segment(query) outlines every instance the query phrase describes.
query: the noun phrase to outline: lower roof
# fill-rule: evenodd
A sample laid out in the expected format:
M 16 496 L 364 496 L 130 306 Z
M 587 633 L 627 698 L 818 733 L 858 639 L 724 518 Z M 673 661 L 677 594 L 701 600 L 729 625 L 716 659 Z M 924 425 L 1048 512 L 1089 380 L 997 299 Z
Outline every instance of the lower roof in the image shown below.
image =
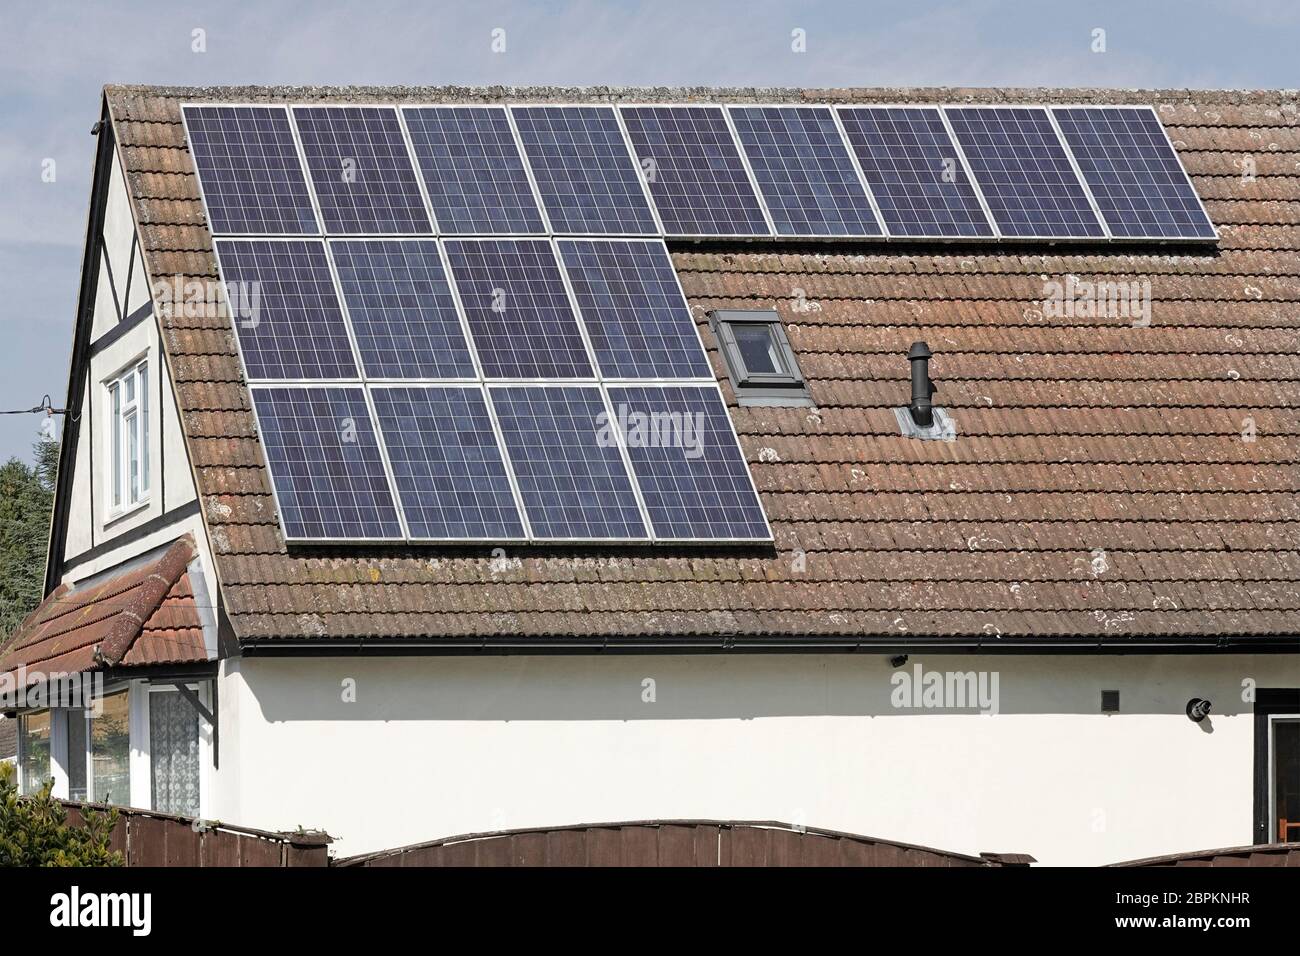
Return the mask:
M 217 279 L 216 262 L 180 118 L 181 102 L 789 101 L 826 102 L 1094 102 L 1154 104 L 1222 237 L 1217 248 L 800 244 L 772 242 L 673 245 L 674 261 L 724 392 L 776 538 L 772 550 L 590 549 L 289 548 L 282 538 L 229 317 L 164 316 L 160 321 L 226 611 L 244 645 L 417 640 L 422 646 L 529 643 L 654 646 L 697 636 L 707 647 L 773 638 L 775 647 L 870 642 L 1089 648 L 1111 640 L 1149 646 L 1292 640 L 1300 630 L 1300 116 L 1295 92 L 1032 90 L 732 90 L 200 89 L 109 87 L 107 101 L 151 276 Z M 770 309 L 780 312 L 815 400 L 816 408 L 737 407 L 707 319 L 710 309 Z M 1151 325 L 1136 328 L 1129 319 L 1046 313 L 1047 282 L 1150 281 Z M 903 438 L 892 410 L 909 398 L 907 347 L 920 338 L 930 343 L 937 401 L 957 424 L 955 443 Z

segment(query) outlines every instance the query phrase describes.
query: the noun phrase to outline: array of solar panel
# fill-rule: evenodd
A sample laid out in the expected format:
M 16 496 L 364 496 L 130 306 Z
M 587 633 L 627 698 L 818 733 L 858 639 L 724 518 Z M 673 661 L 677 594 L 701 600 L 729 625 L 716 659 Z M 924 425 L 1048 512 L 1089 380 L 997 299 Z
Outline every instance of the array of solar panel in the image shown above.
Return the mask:
M 190 106 L 184 111 L 189 143 L 205 199 L 210 226 L 216 234 L 314 234 L 320 231 L 303 171 L 288 114 L 284 107 Z
M 439 229 L 443 234 L 524 234 L 545 232 L 545 227 L 504 107 L 456 107 L 403 108 L 403 114 Z
M 250 390 L 286 538 L 295 540 L 402 539 L 404 534 L 393 500 L 363 388 L 357 386 L 255 387 Z
M 1158 118 L 1150 108 L 1078 108 L 1053 108 L 1053 114 L 1113 236 L 1131 238 L 1180 239 L 1184 238 L 1215 239 L 1214 229 Z
M 551 244 L 546 240 L 500 239 L 496 240 L 450 240 L 446 245 L 451 269 L 478 353 L 486 378 L 591 378 L 595 376 Z
M 475 376 L 473 362 L 435 240 L 404 239 L 400 240 L 338 240 L 330 242 L 330 251 L 365 373 L 371 378 L 458 378 Z
M 840 108 L 839 113 L 844 129 L 891 235 L 903 237 L 992 237 L 994 233 L 937 108 L 889 107 Z
M 357 367 L 322 240 L 216 239 L 215 244 L 247 375 L 251 379 L 347 379 L 357 377 Z
M 1106 234 L 1044 108 L 1003 107 L 946 108 L 954 133 L 968 161 L 1002 235 L 1026 238 L 1104 238 Z
M 613 107 L 601 106 L 537 107 L 514 107 L 511 111 L 554 233 L 595 234 L 658 235 L 659 229 L 647 200 L 637 166 L 633 162 Z
M 184 107 L 192 150 L 215 232 L 232 235 L 320 233 L 312 190 L 325 233 L 332 235 L 656 235 L 706 237 L 885 237 L 947 239 L 1213 240 L 1213 228 L 1155 113 L 1148 107 L 870 107 L 710 105 L 590 106 L 413 106 Z
M 716 388 L 691 386 L 610 387 L 610 397 L 626 439 L 628 455 L 656 535 L 665 540 L 769 540 L 771 535 L 746 463 L 738 447 L 729 416 Z
M 371 389 L 378 422 L 391 465 L 394 481 L 412 539 L 449 540 L 518 540 L 526 537 L 482 391 L 476 386 L 414 386 Z
M 730 107 L 728 111 L 779 236 L 880 236 L 881 228 L 830 109 L 823 107 Z
M 645 174 L 667 235 L 769 235 L 771 231 L 721 107 L 649 106 L 620 108 L 637 157 Z
M 432 230 L 395 107 L 294 107 L 293 113 L 326 232 L 350 234 L 395 234 L 428 233 Z
M 568 275 L 602 375 L 607 378 L 632 379 L 712 379 L 713 375 L 663 241 L 559 240 L 560 255 Z
M 582 540 L 645 540 L 647 532 L 614 430 L 598 386 L 494 386 L 489 389 L 534 538 L 543 539 Z

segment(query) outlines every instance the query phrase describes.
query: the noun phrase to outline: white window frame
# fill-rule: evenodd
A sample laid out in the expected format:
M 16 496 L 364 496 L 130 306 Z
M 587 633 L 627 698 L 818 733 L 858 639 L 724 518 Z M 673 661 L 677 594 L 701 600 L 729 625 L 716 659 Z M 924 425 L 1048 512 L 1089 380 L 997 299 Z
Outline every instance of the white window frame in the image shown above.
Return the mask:
M 150 499 L 151 479 L 149 383 L 150 379 L 149 359 L 146 355 L 137 358 L 125 368 L 104 381 L 106 417 L 105 447 L 107 454 L 106 482 L 107 514 L 110 521 L 147 506 Z M 138 482 L 133 496 L 131 482 L 133 464 L 137 470 Z M 131 437 L 135 438 L 135 462 L 131 455 Z M 127 399 L 128 387 L 133 388 L 134 398 Z
M 150 713 L 149 702 L 153 693 L 179 693 L 174 686 L 167 684 L 154 685 L 140 680 L 132 685 L 130 716 L 131 760 L 131 793 L 133 806 L 154 810 L 152 767 L 149 717 Z M 199 727 L 199 818 L 208 818 L 211 789 L 212 729 L 207 722 L 196 714 Z M 211 696 L 208 680 L 196 682 L 186 682 L 186 686 L 197 694 L 204 706 L 211 710 Z

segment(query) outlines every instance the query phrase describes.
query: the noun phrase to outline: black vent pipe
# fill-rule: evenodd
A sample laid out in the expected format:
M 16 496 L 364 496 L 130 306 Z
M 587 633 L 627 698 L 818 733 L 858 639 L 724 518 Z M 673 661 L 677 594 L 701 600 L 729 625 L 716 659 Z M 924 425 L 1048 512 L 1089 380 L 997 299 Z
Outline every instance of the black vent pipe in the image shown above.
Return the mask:
M 918 341 L 913 343 L 908 353 L 908 359 L 911 364 L 911 401 L 909 405 L 909 413 L 914 423 L 920 428 L 930 428 L 934 424 L 931 397 L 935 389 L 928 372 L 928 361 L 933 356 L 925 341 Z

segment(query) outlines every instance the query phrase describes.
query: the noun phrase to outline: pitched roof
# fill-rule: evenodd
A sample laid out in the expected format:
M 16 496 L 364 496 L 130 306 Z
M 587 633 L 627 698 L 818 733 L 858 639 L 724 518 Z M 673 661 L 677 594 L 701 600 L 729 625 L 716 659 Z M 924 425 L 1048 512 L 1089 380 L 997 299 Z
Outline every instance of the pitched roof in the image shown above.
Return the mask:
M 1217 250 L 1126 247 L 777 244 L 669 244 L 775 533 L 775 551 L 518 549 L 495 557 L 488 548 L 287 549 L 282 538 L 228 317 L 171 316 L 160 320 L 226 609 L 242 643 L 324 638 L 405 639 L 469 643 L 533 638 L 660 643 L 673 638 L 914 641 L 951 638 L 991 645 L 1043 638 L 1090 646 L 1103 637 L 1168 640 L 1295 635 L 1300 629 L 1300 308 L 1300 108 L 1293 92 L 1026 90 L 197 89 L 109 87 L 105 92 L 151 276 L 216 279 L 216 262 L 180 120 L 181 102 L 483 102 L 487 101 L 1042 102 L 1154 104 L 1222 236 Z M 736 407 L 706 319 L 708 309 L 773 307 L 782 315 L 817 404 L 817 409 Z M 1151 280 L 1153 322 L 1147 329 L 1109 318 L 1043 316 L 1044 281 L 1072 275 L 1082 280 Z M 906 349 L 916 338 L 929 341 L 938 403 L 952 412 L 960 436 L 953 444 L 903 439 L 890 409 L 908 401 Z
M 187 534 L 154 559 L 89 585 L 74 587 L 64 584 L 54 591 L 27 617 L 0 654 L 0 676 L 25 668 L 27 684 L 43 681 L 44 675 L 165 663 L 184 663 L 207 660 L 207 652 L 187 568 L 195 554 L 194 540 Z

